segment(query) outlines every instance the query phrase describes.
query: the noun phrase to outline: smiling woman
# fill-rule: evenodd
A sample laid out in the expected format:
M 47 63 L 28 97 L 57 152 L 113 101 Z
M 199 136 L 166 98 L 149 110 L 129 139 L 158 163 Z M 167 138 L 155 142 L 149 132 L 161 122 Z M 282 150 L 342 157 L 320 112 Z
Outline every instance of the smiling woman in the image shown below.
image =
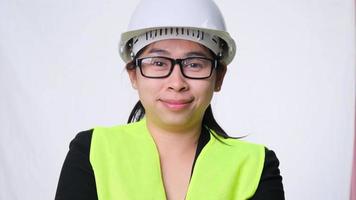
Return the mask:
M 139 93 L 139 100 L 129 118 L 129 124 L 106 128 L 98 127 L 78 134 L 72 143 L 63 167 L 57 190 L 56 199 L 98 199 L 105 200 L 126 199 L 131 200 L 136 199 L 203 200 L 230 199 L 240 200 L 249 199 L 284 199 L 282 180 L 278 167 L 279 163 L 274 153 L 261 145 L 248 143 L 229 137 L 214 119 L 210 103 L 214 93 L 220 91 L 227 66 L 235 56 L 235 42 L 226 31 L 223 18 L 214 2 L 207 0 L 187 1 L 159 0 L 153 1 L 143 0 L 137 8 L 131 20 L 129 31 L 122 34 L 120 45 L 120 55 L 126 63 L 126 67 L 132 86 Z M 188 5 L 187 14 L 180 12 L 172 15 L 169 8 L 181 6 Z M 158 10 L 154 8 L 163 8 L 147 21 L 146 11 Z
M 139 55 L 137 60 L 144 60 L 147 58 L 157 60 L 162 60 L 161 56 L 170 57 L 166 63 L 166 70 L 155 70 L 158 63 L 137 65 L 141 68 L 141 74 L 135 67 L 128 70 L 133 87 L 138 90 L 140 100 L 145 110 L 148 127 L 165 127 L 171 132 L 182 131 L 199 132 L 201 127 L 203 116 L 210 103 L 213 93 L 216 88 L 220 88 L 224 76 L 220 74 L 218 80 L 213 59 L 211 62 L 212 56 L 208 49 L 197 43 L 185 40 L 170 39 L 155 42 L 151 44 Z M 151 76 L 156 73 L 162 73 L 161 71 L 165 72 L 161 78 L 147 78 L 147 76 Z M 200 64 L 204 64 L 204 69 L 197 71 L 191 67 Z M 180 62 L 179 66 L 173 65 L 175 60 L 170 60 L 171 58 L 176 59 L 184 58 Z M 190 55 L 202 55 L 199 57 L 187 57 Z M 186 76 L 194 76 L 190 78 L 186 78 Z M 158 64 L 162 65 L 164 61 Z M 198 78 L 201 80 L 194 80 Z M 223 71 L 218 72 L 223 73 Z

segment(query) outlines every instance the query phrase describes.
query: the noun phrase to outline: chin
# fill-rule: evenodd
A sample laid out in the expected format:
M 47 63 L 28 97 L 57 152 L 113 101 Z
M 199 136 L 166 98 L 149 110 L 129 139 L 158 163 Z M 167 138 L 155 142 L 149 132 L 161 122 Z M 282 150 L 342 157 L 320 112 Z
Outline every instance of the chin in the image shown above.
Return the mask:
M 174 113 L 174 114 L 160 116 L 160 120 L 162 124 L 163 125 L 167 127 L 172 127 L 185 128 L 193 126 L 199 121 L 196 116 L 181 114 Z

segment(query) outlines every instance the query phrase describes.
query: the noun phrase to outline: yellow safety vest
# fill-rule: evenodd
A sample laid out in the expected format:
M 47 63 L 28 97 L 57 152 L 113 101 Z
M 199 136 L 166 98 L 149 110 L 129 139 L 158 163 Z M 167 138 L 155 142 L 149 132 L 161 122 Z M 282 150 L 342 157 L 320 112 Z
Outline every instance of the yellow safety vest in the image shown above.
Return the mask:
M 159 155 L 153 139 L 147 129 L 145 119 L 135 123 L 107 128 L 97 127 L 93 132 L 90 150 L 90 162 L 93 168 L 99 200 L 165 200 L 166 196 L 162 178 Z M 264 165 L 265 151 L 263 146 L 249 143 L 234 139 L 224 139 L 212 132 L 209 142 L 205 146 L 197 158 L 191 178 L 186 196 L 186 200 L 243 200 L 248 199 L 253 196 L 258 186 Z M 213 134 L 225 143 L 223 143 L 215 138 Z

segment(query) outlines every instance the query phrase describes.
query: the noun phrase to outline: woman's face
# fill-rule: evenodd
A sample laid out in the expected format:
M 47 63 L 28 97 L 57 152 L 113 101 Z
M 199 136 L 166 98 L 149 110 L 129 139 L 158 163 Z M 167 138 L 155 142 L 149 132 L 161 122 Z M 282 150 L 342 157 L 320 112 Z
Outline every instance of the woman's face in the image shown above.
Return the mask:
M 179 65 L 175 65 L 172 72 L 169 77 L 158 79 L 147 78 L 142 76 L 138 68 L 128 71 L 132 85 L 138 91 L 139 97 L 145 109 L 147 122 L 152 123 L 162 128 L 186 129 L 201 124 L 204 113 L 206 109 L 209 105 L 214 91 L 219 91 L 222 83 L 226 68 L 218 73 L 215 69 L 211 76 L 205 79 L 190 79 L 184 77 L 180 69 Z M 146 57 L 159 56 L 169 57 L 175 59 L 179 59 L 195 56 L 210 58 L 212 59 L 212 55 L 208 49 L 197 43 L 191 41 L 174 39 L 164 40 L 153 43 L 146 47 L 139 57 L 142 58 Z

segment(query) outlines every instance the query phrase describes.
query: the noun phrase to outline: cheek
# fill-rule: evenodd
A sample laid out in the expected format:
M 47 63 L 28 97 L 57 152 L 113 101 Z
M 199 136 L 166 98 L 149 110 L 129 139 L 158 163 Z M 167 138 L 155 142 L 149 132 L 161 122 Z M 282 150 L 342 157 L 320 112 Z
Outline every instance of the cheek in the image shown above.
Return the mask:
M 154 79 L 149 79 L 145 78 L 140 75 L 138 75 L 137 78 L 137 89 L 139 96 L 140 100 L 144 103 L 151 101 L 154 101 L 156 98 L 157 94 L 159 94 L 160 88 L 160 84 L 156 82 L 158 81 Z
M 193 87 L 194 87 L 193 91 L 195 91 L 195 96 L 198 97 L 200 102 L 204 104 L 210 104 L 214 91 L 215 83 L 215 78 L 204 81 L 201 82 L 197 82 Z

